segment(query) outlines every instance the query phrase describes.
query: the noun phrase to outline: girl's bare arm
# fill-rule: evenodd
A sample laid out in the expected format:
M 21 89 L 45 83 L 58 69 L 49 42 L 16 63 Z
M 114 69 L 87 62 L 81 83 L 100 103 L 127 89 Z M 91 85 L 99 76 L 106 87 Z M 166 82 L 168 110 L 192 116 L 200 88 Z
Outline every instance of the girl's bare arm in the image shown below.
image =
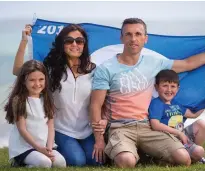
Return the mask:
M 13 68 L 13 75 L 16 75 L 17 76 L 24 62 L 25 49 L 26 49 L 27 44 L 28 40 L 27 36 L 30 36 L 32 31 L 31 25 L 26 25 L 24 30 L 22 32 L 22 38 L 20 42 L 18 50 L 16 54 L 14 63 Z

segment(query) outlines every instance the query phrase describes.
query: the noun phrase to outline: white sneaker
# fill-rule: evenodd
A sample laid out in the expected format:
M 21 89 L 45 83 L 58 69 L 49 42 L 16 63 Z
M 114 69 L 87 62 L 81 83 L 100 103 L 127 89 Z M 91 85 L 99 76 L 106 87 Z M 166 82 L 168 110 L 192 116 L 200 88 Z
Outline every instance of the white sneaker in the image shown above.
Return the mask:
M 203 156 L 200 161 L 199 162 L 199 163 L 204 164 L 205 164 L 205 158 Z

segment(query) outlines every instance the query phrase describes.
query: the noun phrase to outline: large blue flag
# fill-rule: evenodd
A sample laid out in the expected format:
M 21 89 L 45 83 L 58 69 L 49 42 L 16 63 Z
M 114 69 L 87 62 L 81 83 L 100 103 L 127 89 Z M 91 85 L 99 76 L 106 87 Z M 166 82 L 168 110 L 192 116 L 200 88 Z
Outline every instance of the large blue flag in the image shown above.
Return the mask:
M 205 52 L 205 36 L 164 36 L 160 35 L 148 34 L 149 38 L 148 42 L 145 46 L 145 49 L 149 52 L 154 53 L 158 53 L 168 58 L 173 59 L 183 59 L 190 56 L 200 53 Z M 122 45 L 120 45 L 120 29 L 112 27 L 93 24 L 85 23 L 79 24 L 84 28 L 88 35 L 89 43 L 89 49 L 94 62 L 98 64 L 105 60 L 107 56 L 108 57 L 112 57 L 108 54 L 115 53 L 119 53 L 122 49 Z M 205 66 L 204 66 L 190 72 L 185 72 L 180 74 L 180 89 L 176 97 L 177 101 L 182 104 L 194 111 L 205 108 Z M 33 43 L 33 55 L 35 59 L 42 61 L 46 56 L 52 46 L 52 42 L 53 42 L 57 34 L 61 31 L 64 26 L 70 23 L 64 23 L 37 19 L 33 27 L 32 35 Z M 105 52 L 103 56 L 95 55 L 101 50 Z

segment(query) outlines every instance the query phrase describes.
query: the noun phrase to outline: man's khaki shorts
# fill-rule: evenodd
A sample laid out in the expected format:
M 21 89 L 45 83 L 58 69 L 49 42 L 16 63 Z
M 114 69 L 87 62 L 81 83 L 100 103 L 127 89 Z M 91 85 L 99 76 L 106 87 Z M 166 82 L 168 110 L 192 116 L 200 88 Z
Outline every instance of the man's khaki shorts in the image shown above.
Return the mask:
M 183 148 L 184 148 L 184 145 L 174 136 L 168 133 L 156 131 L 153 131 L 148 123 L 136 123 L 135 125 L 129 126 L 125 126 L 118 128 L 111 128 L 109 129 L 109 133 L 108 144 L 106 145 L 105 152 L 111 159 L 114 159 L 119 153 L 124 152 L 130 152 L 136 157 L 137 161 L 139 160 L 139 156 L 137 152 L 137 149 L 141 149 L 143 151 L 147 154 L 160 159 L 170 162 L 172 162 L 172 158 L 170 156 L 172 152 L 178 149 Z

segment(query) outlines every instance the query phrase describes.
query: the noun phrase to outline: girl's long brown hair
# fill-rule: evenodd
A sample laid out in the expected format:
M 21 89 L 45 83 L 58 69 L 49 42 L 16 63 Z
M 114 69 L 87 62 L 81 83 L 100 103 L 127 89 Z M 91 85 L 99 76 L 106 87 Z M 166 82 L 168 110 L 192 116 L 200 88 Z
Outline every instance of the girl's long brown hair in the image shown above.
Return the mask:
M 41 97 L 42 95 L 44 101 L 44 105 L 45 117 L 47 117 L 52 120 L 54 113 L 54 106 L 53 99 L 51 93 L 49 89 L 49 82 L 47 73 L 46 69 L 42 63 L 38 61 L 34 60 L 30 60 L 30 61 L 25 62 L 21 69 L 21 70 L 14 84 L 14 86 L 8 98 L 8 101 L 4 107 L 5 112 L 6 110 L 6 115 L 5 119 L 9 122 L 7 123 L 13 124 L 17 121 L 18 121 L 20 116 L 22 116 L 25 118 L 27 117 L 26 106 L 26 102 L 28 95 L 28 91 L 25 85 L 25 81 L 28 75 L 33 72 L 38 71 L 42 72 L 45 76 L 45 87 L 43 91 L 41 93 Z

